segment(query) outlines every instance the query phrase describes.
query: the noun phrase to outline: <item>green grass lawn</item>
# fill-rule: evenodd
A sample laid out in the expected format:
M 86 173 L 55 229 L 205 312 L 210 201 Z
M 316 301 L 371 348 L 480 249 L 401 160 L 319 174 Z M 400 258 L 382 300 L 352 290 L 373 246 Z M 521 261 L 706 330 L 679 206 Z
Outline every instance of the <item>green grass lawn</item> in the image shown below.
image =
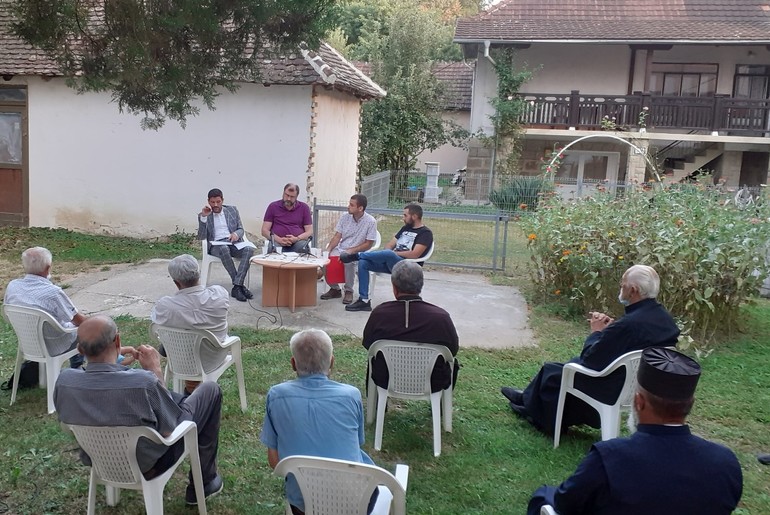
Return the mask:
M 442 435 L 442 456 L 433 458 L 429 402 L 392 403 L 386 416 L 382 452 L 372 451 L 373 427 L 368 428 L 365 449 L 380 466 L 393 470 L 397 462 L 411 466 L 407 499 L 410 514 L 473 514 L 523 513 L 530 493 L 542 483 L 558 483 L 571 472 L 589 447 L 599 436 L 598 430 L 584 429 L 571 430 L 557 450 L 552 449 L 552 440 L 534 431 L 528 424 L 512 415 L 498 389 L 501 385 L 524 386 L 544 360 L 564 361 L 578 352 L 586 333 L 584 322 L 566 319 L 561 306 L 533 301 L 530 320 L 540 345 L 531 349 L 495 351 L 462 348 L 458 357 L 463 365 L 454 399 L 454 433 Z M 695 433 L 728 445 L 738 454 L 744 473 L 744 493 L 738 514 L 770 514 L 770 468 L 757 464 L 756 452 L 770 452 L 770 344 L 770 302 L 762 300 L 742 310 L 741 333 L 720 343 L 710 356 L 702 360 L 704 370 L 690 422 Z M 267 389 L 274 384 L 294 377 L 289 364 L 288 331 L 261 331 L 234 328 L 243 341 L 249 411 L 240 412 L 234 370 L 220 380 L 225 393 L 220 448 L 219 468 L 225 479 L 225 492 L 209 502 L 209 512 L 225 514 L 246 513 L 283 514 L 281 482 L 267 466 L 265 448 L 259 441 Z M 0 392 L 0 513 L 82 513 L 86 505 L 88 469 L 78 463 L 76 442 L 62 431 L 54 417 L 45 414 L 45 391 L 36 389 L 20 391 L 15 404 L 9 408 L 10 392 Z M 365 353 L 357 338 L 336 336 L 334 379 L 364 388 Z M 16 337 L 6 322 L 0 322 L 0 379 L 9 377 L 16 354 Z M 166 488 L 166 513 L 192 513 L 183 503 L 186 469 L 184 465 Z M 134 345 L 147 342 L 148 322 L 120 316 L 117 321 L 124 344 Z M 139 494 L 124 491 L 119 507 L 108 510 L 101 490 L 98 499 L 100 513 L 142 513 Z M 497 279 L 523 286 L 528 296 L 524 273 Z M 58 244 L 49 244 L 56 257 Z M 515 270 L 524 271 L 520 262 Z

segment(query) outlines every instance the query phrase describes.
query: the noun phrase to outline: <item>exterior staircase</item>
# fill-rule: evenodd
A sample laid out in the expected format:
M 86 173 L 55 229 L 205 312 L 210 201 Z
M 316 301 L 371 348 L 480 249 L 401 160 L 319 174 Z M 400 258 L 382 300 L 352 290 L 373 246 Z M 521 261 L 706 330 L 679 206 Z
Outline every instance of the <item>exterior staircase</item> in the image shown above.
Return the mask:
M 666 175 L 664 179 L 665 183 L 675 183 L 692 174 L 723 154 L 724 150 L 722 146 L 717 144 L 696 142 L 694 143 L 680 141 L 665 148 L 658 152 L 657 157 L 658 162 L 667 164 L 666 168 L 673 171 L 673 175 Z

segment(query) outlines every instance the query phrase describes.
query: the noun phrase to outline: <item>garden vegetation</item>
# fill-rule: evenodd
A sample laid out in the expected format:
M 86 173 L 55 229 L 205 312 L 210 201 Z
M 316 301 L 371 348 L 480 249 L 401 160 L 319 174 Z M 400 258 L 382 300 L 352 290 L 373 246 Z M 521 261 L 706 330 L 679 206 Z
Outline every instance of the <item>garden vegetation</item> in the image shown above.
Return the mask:
M 770 207 L 767 202 L 759 202 L 746 209 L 740 209 L 717 189 L 699 184 L 684 184 L 650 190 L 638 188 L 616 196 L 613 192 L 601 192 L 571 203 L 563 202 L 554 195 L 543 196 L 538 209 L 531 217 L 523 219 L 533 262 L 533 279 L 543 295 L 566 298 L 573 313 L 599 309 L 617 315 L 622 314 L 616 297 L 621 274 L 631 264 L 645 264 L 655 267 L 661 278 L 660 301 L 679 319 L 685 331 L 695 337 L 699 348 L 705 348 L 717 334 L 731 334 L 736 328 L 740 306 L 755 297 L 768 271 L 768 245 L 770 241 Z

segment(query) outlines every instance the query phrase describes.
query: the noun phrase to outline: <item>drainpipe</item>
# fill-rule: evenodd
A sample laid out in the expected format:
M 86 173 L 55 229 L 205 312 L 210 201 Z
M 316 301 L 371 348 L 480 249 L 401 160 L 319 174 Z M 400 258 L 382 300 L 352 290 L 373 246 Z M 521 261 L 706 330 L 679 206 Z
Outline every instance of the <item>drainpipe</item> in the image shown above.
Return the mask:
M 490 51 L 491 41 L 489 40 L 485 40 L 484 43 L 484 57 L 489 60 L 489 61 L 493 66 L 497 64 L 495 62 L 493 59 L 490 55 Z
M 495 134 L 495 144 L 494 142 L 492 157 L 490 165 L 489 174 L 488 195 L 492 193 L 493 187 L 495 166 L 496 162 L 496 153 L 498 141 L 498 136 L 499 135 Z M 494 60 L 490 55 L 491 40 L 484 40 L 484 56 L 493 66 L 497 66 Z

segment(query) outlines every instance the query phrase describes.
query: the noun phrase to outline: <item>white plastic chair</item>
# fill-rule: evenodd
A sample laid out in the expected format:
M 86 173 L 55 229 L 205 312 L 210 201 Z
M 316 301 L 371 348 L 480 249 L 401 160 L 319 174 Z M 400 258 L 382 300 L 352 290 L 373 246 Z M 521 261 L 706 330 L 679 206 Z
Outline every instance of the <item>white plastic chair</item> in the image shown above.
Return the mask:
M 402 515 L 406 513 L 406 493 L 409 469 L 407 465 L 397 464 L 395 475 L 377 466 L 343 460 L 299 455 L 283 458 L 275 468 L 275 473 L 284 477 L 293 473 L 304 499 L 306 515 L 359 515 L 366 514 L 369 501 L 375 488 L 379 488 L 379 493 L 372 514 L 377 515 L 393 514 Z M 287 501 L 286 514 L 291 515 L 291 509 Z
M 202 259 L 200 273 L 200 284 L 206 286 L 208 285 L 207 281 L 210 273 L 210 268 L 212 264 L 217 263 L 221 264 L 221 259 L 218 257 L 208 253 L 208 240 L 206 239 L 201 240 L 202 252 Z M 243 242 L 250 242 L 244 233 L 243 238 Z M 249 284 L 248 275 L 247 273 L 246 284 Z M 236 260 L 239 258 L 234 258 L 232 259 Z
M 119 503 L 120 489 L 142 490 L 145 503 L 145 510 L 148 515 L 163 515 L 163 492 L 166 484 L 186 456 L 190 456 L 193 481 L 198 500 L 198 513 L 203 515 L 207 513 L 199 454 L 196 423 L 190 421 L 182 421 L 169 436 L 164 438 L 152 428 L 141 426 L 128 427 L 122 426 L 109 427 L 70 425 L 62 425 L 72 431 L 81 448 L 88 454 L 92 463 L 90 476 L 87 514 L 91 515 L 95 513 L 97 485 L 105 485 L 108 506 L 115 506 Z M 150 480 L 145 479 L 138 464 L 136 454 L 137 442 L 140 437 L 146 438 L 155 443 L 170 447 L 183 437 L 185 448 L 183 454 L 167 471 Z
M 35 308 L 10 305 L 3 305 L 5 319 L 12 325 L 17 337 L 19 346 L 18 347 L 10 405 L 14 404 L 17 391 L 21 365 L 25 359 L 40 363 L 39 374 L 39 385 L 47 387 L 47 394 L 48 414 L 55 413 L 53 398 L 54 387 L 60 371 L 62 364 L 78 353 L 76 348 L 54 356 L 50 355 L 46 345 L 43 330 L 44 326 L 48 325 L 62 334 L 72 334 L 77 332 L 77 328 L 64 328 L 49 314 L 42 310 Z
M 224 372 L 228 368 L 235 362 L 241 408 L 244 413 L 247 409 L 247 403 L 242 359 L 240 338 L 236 336 L 229 336 L 224 342 L 220 342 L 210 331 L 199 329 L 181 329 L 169 327 L 158 324 L 152 324 L 150 329 L 151 335 L 159 341 L 163 346 L 167 355 L 167 360 L 163 379 L 168 382 L 170 373 L 173 381 L 173 391 L 182 393 L 184 386 L 184 380 L 203 381 L 209 380 L 216 381 Z M 223 362 L 215 364 L 213 368 L 202 362 L 201 357 L 201 348 L 204 344 L 217 348 L 228 349 L 229 352 Z
M 558 514 L 552 506 L 548 505 L 545 505 L 541 507 L 540 515 L 558 515 Z
M 426 254 L 419 258 L 408 258 L 404 260 L 415 262 L 418 263 L 423 263 L 429 260 L 433 253 L 435 249 L 435 240 L 431 245 Z M 382 272 L 370 272 L 370 279 L 369 298 L 371 299 L 375 290 L 376 280 L 378 276 L 384 276 L 389 274 Z
M 621 411 L 631 412 L 633 404 L 633 398 L 637 384 L 637 373 L 643 350 L 628 352 L 616 359 L 602 371 L 595 371 L 574 363 L 568 363 L 564 365 L 558 402 L 554 432 L 554 449 L 559 446 L 564 408 L 567 394 L 570 394 L 582 400 L 598 411 L 600 416 L 602 440 L 608 440 L 619 436 Z M 621 368 L 625 368 L 625 381 L 622 389 L 615 403 L 611 405 L 605 404 L 591 397 L 574 386 L 576 374 L 581 374 L 593 378 L 603 378 Z
M 384 419 L 388 397 L 403 399 L 430 400 L 432 412 L 434 456 L 439 456 L 441 451 L 441 411 L 443 407 L 443 425 L 445 431 L 452 432 L 453 387 L 437 392 L 431 393 L 431 375 L 436 361 L 440 355 L 449 364 L 450 370 L 454 370 L 454 358 L 447 347 L 433 344 L 387 340 L 378 340 L 370 347 L 368 356 L 369 368 L 367 406 L 367 423 L 371 423 L 374 416 L 374 406 L 377 402 L 374 450 L 381 450 Z M 373 368 L 370 364 L 379 351 L 385 358 L 389 374 L 389 381 L 387 389 L 376 386 L 372 377 Z

